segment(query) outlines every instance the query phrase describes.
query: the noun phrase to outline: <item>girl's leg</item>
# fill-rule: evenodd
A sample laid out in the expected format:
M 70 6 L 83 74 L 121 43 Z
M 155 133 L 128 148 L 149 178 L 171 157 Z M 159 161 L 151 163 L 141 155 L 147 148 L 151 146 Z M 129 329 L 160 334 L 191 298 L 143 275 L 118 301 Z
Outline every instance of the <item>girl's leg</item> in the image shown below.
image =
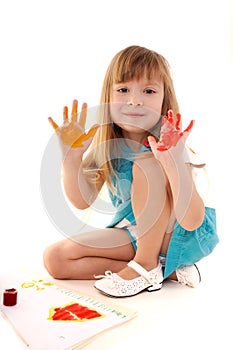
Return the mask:
M 134 260 L 149 271 L 155 268 L 158 264 L 158 259 L 164 239 L 164 237 L 171 213 L 170 207 L 171 207 L 168 193 L 167 180 L 160 164 L 155 158 L 150 157 L 148 158 L 138 159 L 135 163 L 133 169 L 132 200 L 133 209 L 137 224 L 138 236 L 137 244 L 138 248 Z M 131 279 L 137 277 L 137 273 L 129 267 L 125 267 L 119 274 L 123 279 Z
M 62 279 L 94 279 L 94 275 L 104 274 L 106 270 L 117 272 L 123 269 L 127 264 L 129 260 L 133 259 L 135 254 L 134 249 L 127 234 L 124 230 L 115 228 L 108 228 L 86 233 L 79 235 L 71 239 L 66 239 L 56 243 L 46 249 L 44 255 L 44 264 L 49 273 L 55 278 Z
M 168 248 L 172 234 L 172 232 L 165 234 L 163 242 L 160 253 L 164 254 L 166 257 Z M 172 274 L 167 277 L 167 279 L 176 280 L 177 280 L 177 277 L 176 272 L 175 270 Z

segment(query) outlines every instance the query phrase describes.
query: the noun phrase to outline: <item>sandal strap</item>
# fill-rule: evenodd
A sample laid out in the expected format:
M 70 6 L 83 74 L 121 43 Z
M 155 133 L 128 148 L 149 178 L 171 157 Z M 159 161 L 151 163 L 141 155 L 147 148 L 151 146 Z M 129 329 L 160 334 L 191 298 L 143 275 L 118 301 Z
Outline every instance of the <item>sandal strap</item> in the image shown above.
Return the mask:
M 149 283 L 150 281 L 149 272 L 139 264 L 133 260 L 131 260 L 127 265 L 134 270 L 140 275 L 145 278 Z

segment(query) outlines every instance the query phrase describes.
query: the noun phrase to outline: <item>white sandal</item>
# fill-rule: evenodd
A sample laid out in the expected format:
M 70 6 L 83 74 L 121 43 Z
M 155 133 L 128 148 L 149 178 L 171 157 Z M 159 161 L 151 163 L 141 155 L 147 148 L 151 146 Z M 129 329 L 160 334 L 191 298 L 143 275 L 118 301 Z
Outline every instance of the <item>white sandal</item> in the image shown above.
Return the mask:
M 201 275 L 199 270 L 195 263 L 194 265 L 186 266 L 182 266 L 178 268 L 177 267 L 176 273 L 177 279 L 180 284 L 189 286 L 190 287 L 196 287 L 201 281 Z
M 117 274 L 110 271 L 106 271 L 104 276 L 94 276 L 97 278 L 103 278 L 95 282 L 94 287 L 103 293 L 109 296 L 114 297 L 126 297 L 133 296 L 145 290 L 150 292 L 160 290 L 162 286 L 163 278 L 162 266 L 159 262 L 158 266 L 150 271 L 148 271 L 133 260 L 128 263 L 128 266 L 136 271 L 140 276 L 136 278 L 130 280 L 126 280 L 122 278 Z

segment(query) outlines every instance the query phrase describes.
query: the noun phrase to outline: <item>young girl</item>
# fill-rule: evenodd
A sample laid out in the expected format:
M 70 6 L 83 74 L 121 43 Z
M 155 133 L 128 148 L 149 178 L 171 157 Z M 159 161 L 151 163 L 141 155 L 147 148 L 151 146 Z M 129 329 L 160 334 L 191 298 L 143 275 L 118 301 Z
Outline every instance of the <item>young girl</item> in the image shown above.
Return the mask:
M 194 155 L 187 147 L 185 141 L 193 127 L 193 120 L 186 130 L 182 132 L 179 110 L 168 63 L 160 54 L 140 46 L 130 46 L 116 54 L 108 67 L 104 81 L 100 103 L 100 122 L 85 133 L 85 125 L 87 106 L 84 102 L 78 121 L 78 102 L 73 100 L 71 119 L 68 118 L 68 108 L 64 107 L 63 117 L 64 123 L 60 128 L 50 117 L 49 119 L 59 138 L 63 159 L 63 181 L 66 194 L 73 205 L 79 209 L 89 208 L 96 199 L 104 183 L 108 185 L 110 197 L 116 209 L 115 217 L 107 228 L 88 233 L 80 234 L 75 238 L 63 240 L 47 248 L 44 254 L 45 267 L 54 278 L 65 279 L 97 279 L 94 285 L 101 292 L 113 297 L 125 297 L 134 295 L 144 290 L 153 291 L 161 289 L 164 279 L 169 278 L 192 287 L 200 282 L 200 274 L 195 263 L 212 252 L 218 241 L 216 230 L 215 210 L 206 206 L 196 188 L 193 178 L 192 169 L 203 166 L 192 161 Z

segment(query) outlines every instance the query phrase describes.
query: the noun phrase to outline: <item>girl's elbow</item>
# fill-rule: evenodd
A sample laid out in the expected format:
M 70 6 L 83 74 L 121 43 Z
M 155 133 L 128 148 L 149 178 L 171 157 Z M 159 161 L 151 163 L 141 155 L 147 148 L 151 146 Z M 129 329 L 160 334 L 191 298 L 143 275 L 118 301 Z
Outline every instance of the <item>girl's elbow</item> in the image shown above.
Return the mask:
M 84 210 L 88 208 L 89 208 L 90 205 L 85 201 L 82 199 L 78 199 L 75 197 L 74 199 L 71 195 L 70 197 L 69 195 L 68 200 L 76 209 L 80 210 Z

